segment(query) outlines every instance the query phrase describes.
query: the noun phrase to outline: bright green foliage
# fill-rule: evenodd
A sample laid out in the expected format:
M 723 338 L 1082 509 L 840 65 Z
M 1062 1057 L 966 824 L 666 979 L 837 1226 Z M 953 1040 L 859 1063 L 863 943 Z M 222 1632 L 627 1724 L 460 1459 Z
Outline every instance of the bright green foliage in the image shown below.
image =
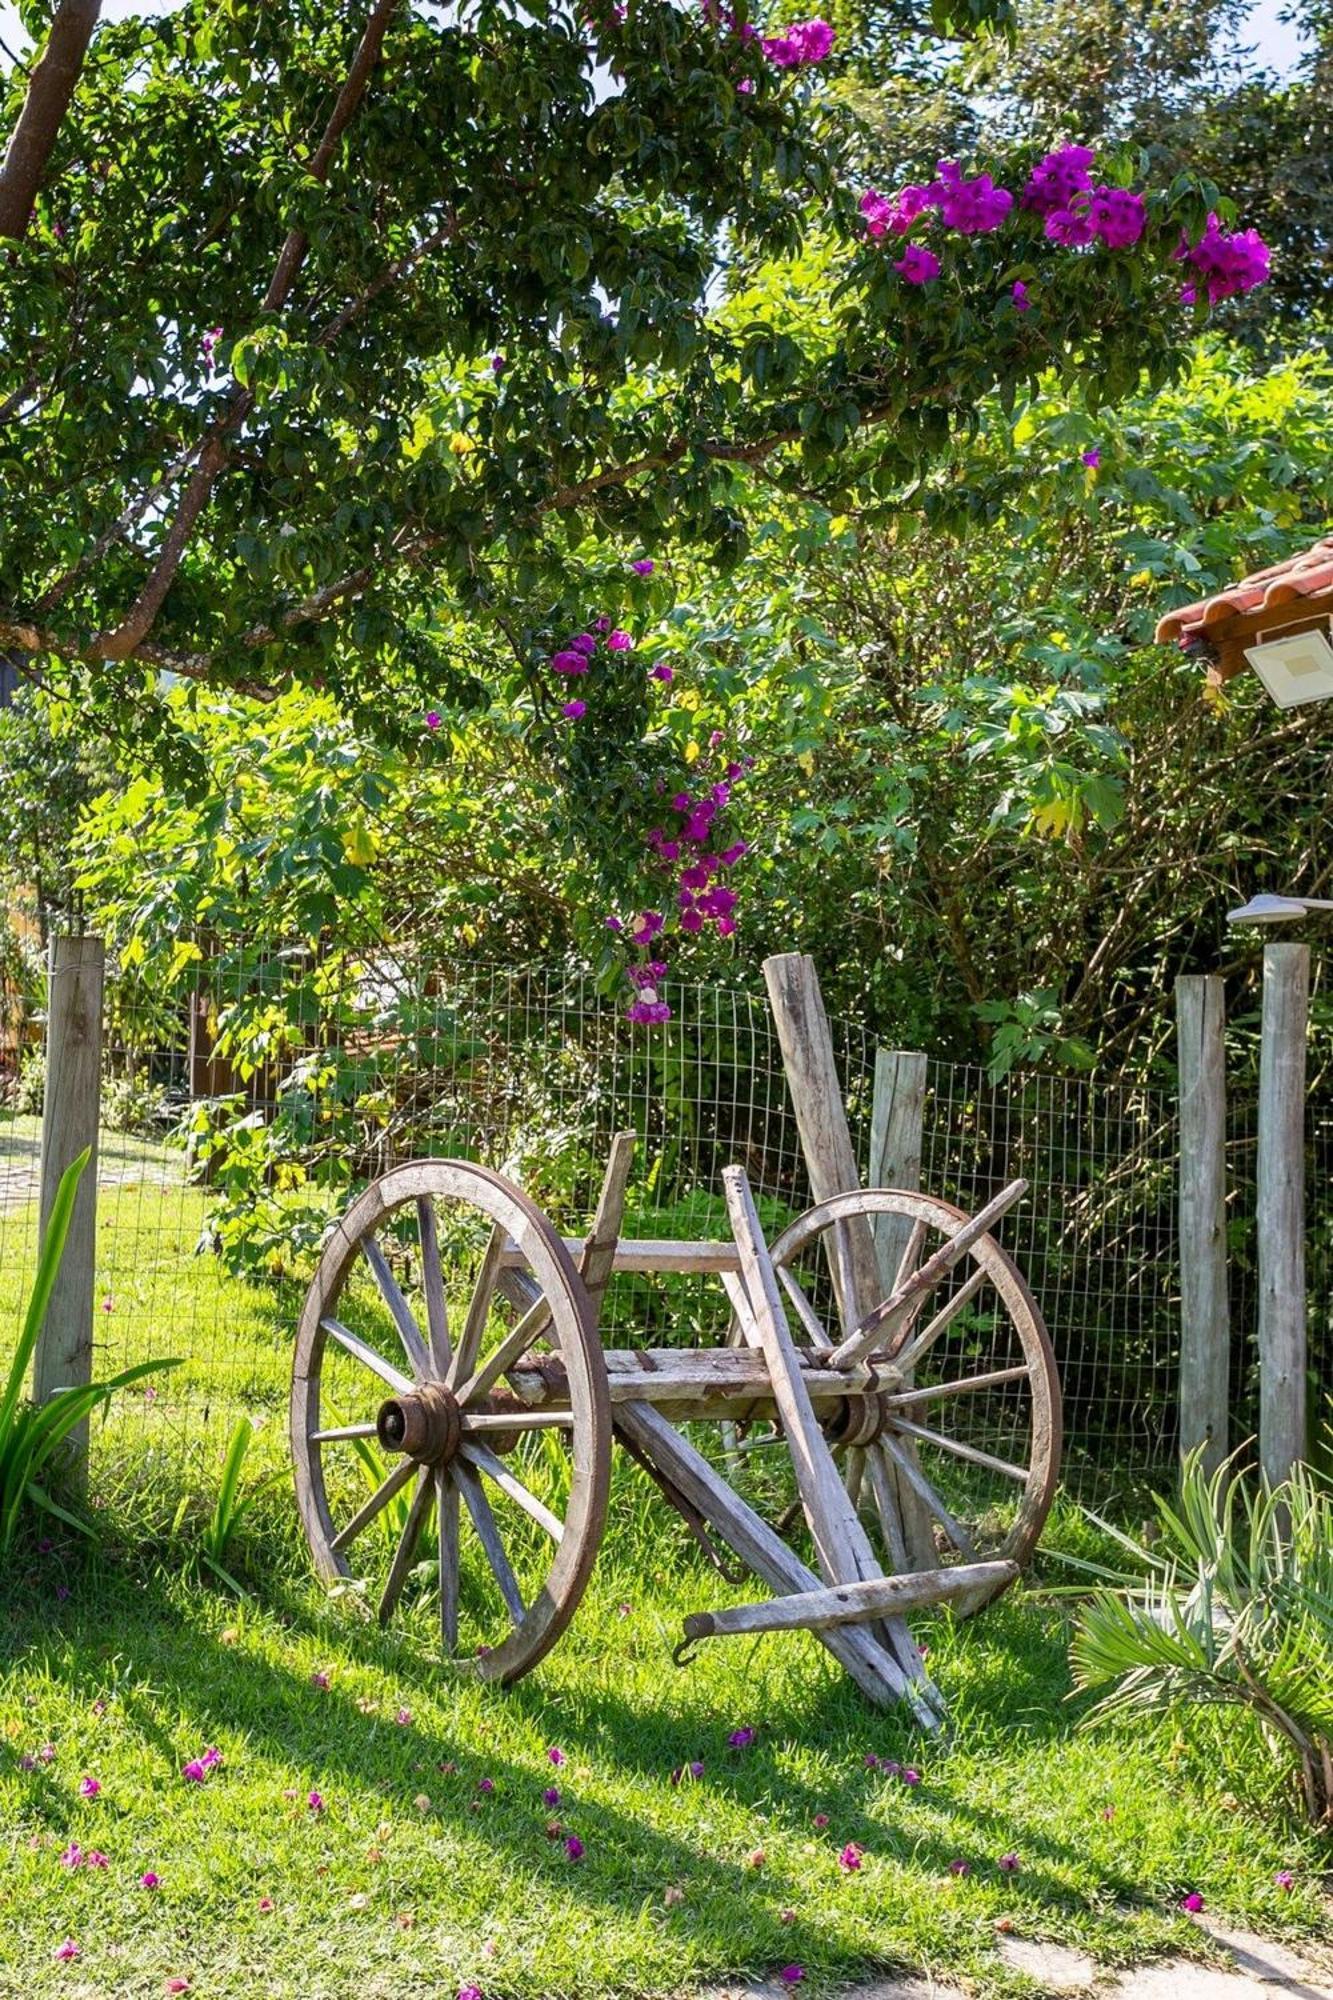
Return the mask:
M 100 1383 L 62 1389 L 40 1406 L 25 1400 L 27 1377 L 63 1255 L 79 1183 L 90 1157 L 87 1149 L 64 1171 L 53 1201 L 20 1335 L 0 1394 L 0 1556 L 9 1556 L 27 1505 L 34 1505 L 80 1531 L 86 1525 L 53 1498 L 46 1483 L 48 1474 L 59 1471 L 61 1449 L 70 1433 L 115 1391 L 153 1372 L 179 1365 L 171 1361 L 140 1363 Z
M 1089 1722 L 1162 1714 L 1179 1720 L 1200 1704 L 1235 1706 L 1251 1714 L 1268 1743 L 1293 1759 L 1310 1823 L 1333 1826 L 1333 1490 L 1308 1467 L 1298 1466 L 1288 1480 L 1272 1488 L 1229 1462 L 1207 1477 L 1197 1452 L 1184 1464 L 1178 1501 L 1155 1499 L 1162 1537 L 1145 1546 L 1113 1526 L 1107 1529 L 1147 1574 L 1121 1591 L 1100 1590 L 1079 1610 L 1070 1652 L 1077 1685 L 1084 1690 L 1110 1687 L 1090 1713 Z
M 983 394 L 1012 395 L 1052 365 L 1100 401 L 1171 374 L 1192 334 L 1171 252 L 1220 199 L 1210 181 L 1107 150 L 1098 172 L 1125 181 L 1147 164 L 1148 231 L 1135 249 L 1075 256 L 1045 240 L 1040 217 L 1020 209 L 996 235 L 952 239 L 938 284 L 909 286 L 862 228 L 863 128 L 836 88 L 776 69 L 701 8 L 632 0 L 626 20 L 592 30 L 575 9 L 489 1 L 460 18 L 399 3 L 336 11 L 313 0 L 191 0 L 164 15 L 102 24 L 61 128 L 32 224 L 0 265 L 0 488 L 13 532 L 0 550 L 0 640 L 26 656 L 53 653 L 141 744 L 163 726 L 147 667 L 271 690 L 297 679 L 327 686 L 390 729 L 469 686 L 479 647 L 506 646 L 519 673 L 535 681 L 552 635 L 588 613 L 590 569 L 674 539 L 725 564 L 744 550 L 748 466 L 770 462 L 811 491 L 887 493 L 938 459 Z M 811 243 L 828 246 L 832 288 L 816 335 L 712 308 L 715 279 L 787 271 Z M 386 27 L 359 103 L 324 165 L 316 146 L 367 20 Z M 929 10 L 935 33 L 975 29 L 998 10 L 967 0 Z M 983 162 L 1020 189 L 1048 133 Z M 1009 296 L 1016 276 L 1033 282 L 1040 309 L 1021 315 Z M 880 435 L 873 469 L 855 465 L 855 446 Z M 451 621 L 462 612 L 477 624 L 460 651 Z M 18 71 L 7 80 L 11 116 L 24 86 Z
M 202 1528 L 200 1539 L 200 1559 L 215 1577 L 240 1597 L 247 1593 L 227 1566 L 229 1548 L 243 1520 L 267 1482 L 252 1485 L 247 1491 L 242 1484 L 246 1457 L 255 1434 L 255 1424 L 245 1416 L 237 1419 L 230 1436 L 224 1457 L 219 1486 L 209 1518 Z M 189 1504 L 188 1494 L 178 1508 L 175 1524 L 177 1531 L 182 1526 Z

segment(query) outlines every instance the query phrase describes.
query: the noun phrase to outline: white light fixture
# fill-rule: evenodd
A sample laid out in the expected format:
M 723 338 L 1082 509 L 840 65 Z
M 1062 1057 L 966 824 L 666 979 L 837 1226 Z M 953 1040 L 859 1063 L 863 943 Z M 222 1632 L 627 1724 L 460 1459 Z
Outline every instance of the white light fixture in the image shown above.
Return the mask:
M 1244 649 L 1246 658 L 1259 676 L 1276 705 L 1284 709 L 1333 697 L 1333 645 L 1324 629 L 1314 627 L 1257 643 Z
M 1244 905 L 1227 913 L 1227 923 L 1234 926 L 1274 924 L 1298 920 L 1313 911 L 1333 911 L 1333 901 L 1292 897 L 1263 893 L 1254 896 Z

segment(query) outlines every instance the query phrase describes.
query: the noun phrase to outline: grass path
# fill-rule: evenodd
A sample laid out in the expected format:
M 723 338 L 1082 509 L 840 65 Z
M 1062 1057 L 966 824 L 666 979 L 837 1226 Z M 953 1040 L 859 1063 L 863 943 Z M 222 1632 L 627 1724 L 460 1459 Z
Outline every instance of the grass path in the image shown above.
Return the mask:
M 996 1954 L 997 1927 L 1078 1947 L 1107 1967 L 1206 1946 L 1176 1903 L 1196 1887 L 1219 1916 L 1262 1932 L 1311 1932 L 1323 1922 L 1316 1846 L 1262 1811 L 1273 1779 L 1232 1729 L 1193 1749 L 1163 1733 L 1073 1734 L 1061 1618 L 1031 1597 L 1008 1601 L 970 1627 L 929 1626 L 932 1667 L 953 1704 L 952 1740 L 931 1744 L 867 1707 L 808 1638 L 706 1647 L 690 1670 L 672 1671 L 668 1650 L 683 1610 L 718 1600 L 717 1581 L 684 1556 L 672 1531 L 647 1540 L 633 1514 L 623 1518 L 572 1633 L 536 1676 L 506 1694 L 441 1671 L 413 1633 L 395 1641 L 320 1597 L 277 1550 L 261 1604 L 245 1608 L 129 1558 L 34 1552 L 0 1597 L 0 1995 L 157 1996 L 173 1976 L 217 2000 L 388 2000 L 479 1986 L 489 2000 L 670 1994 L 801 1964 L 811 1993 L 887 1968 L 960 1980 L 980 1997 L 1036 1990 Z M 71 1840 L 106 1855 L 106 1867 L 61 1865 Z M 918 1787 L 867 1763 L 868 1755 L 920 1767 Z M 199 1784 L 181 1772 L 210 1745 L 222 1758 Z M 727 1747 L 738 1726 L 758 1732 L 750 1748 Z M 673 1785 L 670 1773 L 694 1759 L 704 1771 Z M 849 1842 L 863 1851 L 855 1871 L 838 1862 Z M 80 1946 L 77 1960 L 53 1958 L 66 1936 Z M 1296 1871 L 1294 1892 L 1274 1886 L 1280 1868 Z

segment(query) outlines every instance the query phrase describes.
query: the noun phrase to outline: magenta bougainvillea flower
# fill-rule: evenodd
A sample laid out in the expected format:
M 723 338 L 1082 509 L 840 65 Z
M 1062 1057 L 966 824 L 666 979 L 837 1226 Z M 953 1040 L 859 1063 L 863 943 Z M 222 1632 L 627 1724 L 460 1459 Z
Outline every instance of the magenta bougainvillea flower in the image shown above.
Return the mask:
M 488 1777 L 483 1777 L 478 1782 L 476 1788 L 479 1793 L 486 1795 L 493 1793 L 495 1789 L 495 1781 Z
M 1274 1877 L 1275 1885 L 1284 1892 L 1291 1892 L 1295 1886 L 1295 1876 L 1292 1870 L 1283 1869 L 1276 1872 Z
M 1019 1858 L 1016 1853 L 1010 1852 L 1000 1856 L 997 1864 L 1000 1870 L 1008 1874 L 1013 1874 L 1019 1872 L 1020 1866 Z
M 160 1876 L 155 1870 L 149 1869 L 143 1872 L 140 1877 L 140 1886 L 147 1890 L 156 1890 L 160 1885 Z
M 322 1814 L 325 1809 L 325 1803 L 319 1790 L 311 1789 L 307 1797 L 307 1807 L 311 1813 L 317 1815 Z
M 830 1822 L 828 1813 L 823 1812 L 818 1812 L 813 1815 L 812 1823 L 815 1828 L 821 1830 L 826 1829 Z
M 971 1872 L 971 1864 L 962 1858 L 954 1858 L 948 1865 L 948 1871 L 951 1875 L 961 1878 L 969 1876 Z
M 922 1781 L 921 1773 L 913 1767 L 908 1766 L 902 1770 L 902 1782 L 910 1787 L 918 1786 Z
M 1031 304 L 1026 284 L 1021 280 L 1016 280 L 1013 285 L 1011 291 L 1011 299 L 1016 311 L 1024 313 L 1030 310 Z
M 929 249 L 919 244 L 908 243 L 901 258 L 895 261 L 894 267 L 907 283 L 918 286 L 930 283 L 939 276 L 941 266 L 940 259 Z
M 109 1857 L 100 1850 L 94 1849 L 86 1852 L 83 1858 L 83 1863 L 85 1867 L 93 1869 L 106 1869 L 109 1865 Z
M 56 1950 L 54 1956 L 57 1961 L 67 1962 L 78 1959 L 81 1955 L 81 1946 L 71 1937 L 66 1937 Z
M 544 1789 L 542 1793 L 543 1804 L 548 1808 L 553 1808 L 559 1806 L 561 1799 L 561 1794 L 558 1787 L 551 1786 Z
M 742 1726 L 732 1731 L 726 1739 L 730 1748 L 746 1748 L 754 1743 L 757 1731 L 751 1726 Z
M 80 1795 L 86 1798 L 97 1797 L 101 1790 L 101 1782 L 94 1776 L 84 1776 L 78 1788 Z
M 821 62 L 831 53 L 835 39 L 835 30 L 821 18 L 816 17 L 807 21 L 793 24 L 780 36 L 762 38 L 762 48 L 765 56 L 776 68 L 798 68 Z
M 1183 239 L 1174 256 L 1192 265 L 1204 279 L 1208 303 L 1217 303 L 1229 297 L 1246 292 L 1266 282 L 1270 271 L 1271 254 L 1268 246 L 1254 229 L 1229 234 L 1222 228 L 1215 213 L 1210 213 L 1203 236 L 1192 247 Z M 1192 283 L 1184 287 L 1181 298 L 1187 303 L 1195 303 L 1198 288 Z
M 182 1778 L 191 1783 L 204 1783 L 207 1774 L 205 1765 L 200 1757 L 189 1761 L 182 1768 Z
M 652 558 L 640 558 L 632 561 L 630 567 L 633 572 L 641 576 L 647 576 L 653 574 L 655 569 L 655 564 Z
M 927 191 L 945 226 L 965 235 L 989 233 L 999 228 L 1014 207 L 1014 198 L 1007 190 L 996 187 L 991 176 L 985 172 L 968 180 L 957 161 L 940 161 L 937 167 L 938 178 Z
M 457 2000 L 483 2000 L 482 1989 L 475 1985 L 466 1985 L 458 1988 Z
M 838 1857 L 838 1864 L 845 1872 L 855 1872 L 861 1869 L 863 1862 L 863 1850 L 858 1844 L 849 1842 L 841 1851 Z
M 1193 1890 L 1184 1895 L 1180 1900 L 1179 1907 L 1184 1911 L 1190 1913 L 1201 1913 L 1206 1907 L 1204 1898 L 1199 1891 Z
M 1146 224 L 1146 206 L 1142 195 L 1129 190 L 1100 186 L 1093 190 L 1087 206 L 1087 213 L 1095 235 L 1110 249 L 1129 249 L 1142 237 Z
M 803 1966 L 798 1963 L 792 1963 L 781 1967 L 779 1977 L 784 1984 L 790 1987 L 800 1984 L 803 1980 L 805 1975 Z
M 331 1682 L 330 1674 L 324 1670 L 315 1670 L 311 1676 L 311 1683 L 317 1689 L 326 1691 L 330 1688 Z
M 662 683 L 671 683 L 674 679 L 674 671 L 672 667 L 664 663 L 660 663 L 651 668 L 651 677 Z
M 1084 466 L 1090 469 L 1097 469 L 1101 462 L 1101 453 L 1100 448 L 1095 446 L 1083 451 L 1081 455 L 1081 461 Z
M 585 1851 L 584 1844 L 577 1835 L 569 1835 L 564 1842 L 566 1854 L 570 1861 L 577 1862 L 583 1858 Z
M 438 731 L 441 725 L 442 717 L 438 711 L 431 710 L 426 712 L 424 719 L 424 723 L 427 730 L 433 732 Z M 322 1684 L 327 1685 L 327 1680 Z
M 59 1857 L 59 1865 L 69 1870 L 77 1869 L 83 1863 L 83 1852 L 80 1844 L 72 1839 Z
M 548 1762 L 557 1767 L 562 1766 L 566 1761 L 565 1753 L 560 1748 L 554 1746 L 547 1748 L 546 1755 Z
M 1046 154 L 1033 171 L 1021 198 L 1022 206 L 1043 215 L 1068 207 L 1074 195 L 1091 190 L 1090 174 L 1096 158 L 1094 150 L 1085 146 L 1066 145 Z
M 614 652 L 623 652 L 631 650 L 634 645 L 634 641 L 630 634 L 621 629 L 617 628 L 609 632 L 606 638 L 606 644 L 609 651 Z

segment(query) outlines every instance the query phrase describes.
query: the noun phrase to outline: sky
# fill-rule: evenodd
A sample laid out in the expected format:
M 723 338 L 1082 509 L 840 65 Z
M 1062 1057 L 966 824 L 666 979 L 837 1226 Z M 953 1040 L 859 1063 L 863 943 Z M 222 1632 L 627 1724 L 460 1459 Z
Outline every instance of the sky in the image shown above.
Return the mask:
M 1260 62 L 1284 76 L 1299 62 L 1301 48 L 1300 37 L 1292 26 L 1283 23 L 1278 17 L 1290 0 L 1256 0 L 1250 13 L 1247 39 L 1254 41 Z M 103 0 L 103 18 L 116 19 L 136 12 L 152 14 L 169 11 L 174 0 Z M 15 7 L 6 0 L 0 0 L 0 39 L 12 49 L 17 49 L 23 40 Z

